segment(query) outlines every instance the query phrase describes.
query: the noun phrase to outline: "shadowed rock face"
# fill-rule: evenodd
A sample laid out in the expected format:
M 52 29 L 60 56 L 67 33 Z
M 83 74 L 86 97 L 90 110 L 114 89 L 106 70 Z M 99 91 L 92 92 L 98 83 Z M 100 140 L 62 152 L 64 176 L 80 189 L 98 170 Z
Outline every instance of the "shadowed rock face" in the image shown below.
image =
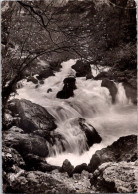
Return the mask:
M 72 176 L 72 173 L 74 169 L 74 166 L 70 163 L 71 162 L 66 159 L 63 163 L 61 168 L 60 171 L 61 172 L 67 172 L 69 176 Z
M 100 166 L 94 173 L 90 181 L 92 186 L 94 186 L 98 192 L 105 193 L 135 193 L 137 192 L 137 188 L 136 181 L 137 181 L 136 176 L 137 171 L 137 166 L 136 162 L 126 163 L 128 162 L 121 162 L 117 163 L 109 162 L 110 163 L 105 163 Z
M 135 135 L 129 135 L 131 136 L 122 137 L 111 145 L 106 148 L 102 149 L 103 150 L 96 151 L 96 152 L 92 157 L 90 162 L 88 166 L 88 168 L 90 172 L 94 172 L 98 167 L 99 166 L 103 163 L 108 162 L 116 162 L 125 161 L 129 162 L 132 161 L 132 162 L 137 160 L 137 136 Z
M 20 118 L 20 120 L 19 127 L 20 127 L 27 133 L 28 133 L 39 130 L 47 131 L 51 131 L 55 129 L 56 128 L 56 124 L 54 123 L 55 119 L 49 114 L 47 110 L 39 105 L 36 104 L 24 99 L 20 100 L 17 99 L 13 100 L 9 103 L 9 110 L 11 110 L 13 114 L 13 116 L 18 114 Z
M 8 147 L 14 148 L 15 149 L 23 156 L 25 156 L 27 154 L 32 154 L 37 155 L 41 157 L 45 157 L 48 156 L 49 153 L 47 145 L 45 139 L 39 136 L 31 134 L 26 134 L 18 132 L 20 131 L 15 131 L 14 128 L 16 127 L 13 127 L 6 132 L 5 133 L 3 137 L 4 139 L 4 144 Z
M 80 61 L 78 60 L 75 65 L 72 66 L 72 70 L 73 68 L 76 72 L 76 77 L 86 77 L 90 79 L 91 77 L 92 79 L 92 74 L 90 64 L 86 63 L 82 61 Z
M 127 98 L 131 100 L 134 104 L 137 104 L 137 90 L 130 85 L 129 83 L 125 82 L 123 84 Z
M 102 80 L 101 86 L 104 87 L 108 88 L 111 96 L 112 98 L 112 103 L 115 103 L 115 100 L 117 92 L 117 88 L 114 82 L 106 78 Z
M 90 148 L 94 143 L 99 143 L 103 140 L 102 139 L 94 127 L 86 122 L 85 119 L 81 118 L 80 117 L 78 121 L 82 131 L 85 133 L 87 139 L 87 143 Z
M 104 78 L 110 79 L 111 76 L 109 72 L 103 72 L 105 71 L 101 72 L 95 77 L 93 78 L 96 80 L 101 80 L 106 79 Z
M 76 79 L 73 77 L 67 77 L 69 78 L 65 78 L 63 82 L 64 84 L 64 86 L 62 90 L 58 92 L 56 97 L 62 99 L 67 99 L 74 96 L 74 92 L 73 92 L 76 88 L 75 81 L 76 83 Z

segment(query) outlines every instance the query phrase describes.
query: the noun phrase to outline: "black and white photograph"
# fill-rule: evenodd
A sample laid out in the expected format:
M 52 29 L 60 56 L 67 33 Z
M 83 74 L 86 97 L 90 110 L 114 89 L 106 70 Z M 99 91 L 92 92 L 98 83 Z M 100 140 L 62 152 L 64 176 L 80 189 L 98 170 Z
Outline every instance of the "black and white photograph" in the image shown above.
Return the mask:
M 12 0 L 3 0 L 1 3 L 1 95 L 2 103 L 1 112 L 2 123 L 1 135 L 2 149 L 1 153 L 2 157 L 2 194 L 62 194 L 119 193 L 138 193 L 138 187 L 137 134 L 137 2 L 134 0 Z

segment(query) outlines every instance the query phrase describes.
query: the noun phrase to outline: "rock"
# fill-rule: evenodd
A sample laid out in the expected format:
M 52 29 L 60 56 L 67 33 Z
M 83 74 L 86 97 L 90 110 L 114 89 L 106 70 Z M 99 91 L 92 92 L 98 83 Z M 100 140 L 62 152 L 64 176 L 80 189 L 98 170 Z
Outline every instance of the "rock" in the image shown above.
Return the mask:
M 78 121 L 81 129 L 85 134 L 87 139 L 87 143 L 90 148 L 94 143 L 99 143 L 103 140 L 102 139 L 94 127 L 86 122 L 86 120 L 82 118 L 78 118 L 80 119 Z
M 72 173 L 74 169 L 74 166 L 71 165 L 70 161 L 69 161 L 66 159 L 63 163 L 63 164 L 60 170 L 62 172 L 67 172 L 69 176 L 72 176 Z
M 2 167 L 3 171 L 7 173 L 12 172 L 16 172 L 17 168 L 20 167 L 18 168 L 23 168 L 25 167 L 25 163 L 22 157 L 15 149 L 11 148 L 8 147 L 3 144 L 2 149 Z
M 105 71 L 101 72 L 93 79 L 98 80 L 102 80 L 106 78 L 109 79 L 111 79 L 111 75 L 107 72 L 103 72 Z
M 73 171 L 72 174 L 78 173 L 81 174 L 83 170 L 86 170 L 86 172 L 88 167 L 86 163 L 82 163 L 82 164 L 76 166 Z
M 108 162 L 110 163 L 105 163 L 103 164 L 94 172 L 93 176 L 90 181 L 93 187 L 94 185 L 95 187 L 98 192 L 105 193 L 134 193 L 138 192 L 137 185 L 137 178 L 136 173 L 138 173 L 137 165 L 136 162 L 129 162 L 131 163 L 123 162 L 116 163 Z
M 130 83 L 124 82 L 123 84 L 127 98 L 131 100 L 134 104 L 137 104 L 137 89 L 133 88 L 134 87 L 129 84 Z
M 30 171 L 28 172 L 24 171 L 26 172 L 21 172 L 17 174 L 11 173 L 6 176 L 6 179 L 4 175 L 3 178 L 4 180 L 7 179 L 6 181 L 2 181 L 4 182 L 4 187 L 3 185 L 4 191 L 2 192 L 7 193 L 16 193 L 39 194 L 37 193 L 46 194 L 60 194 L 75 193 L 73 192 L 75 191 L 62 181 L 60 180 L 59 182 L 58 178 L 51 174 L 44 173 L 39 171 Z M 7 184 L 5 187 L 5 182 L 8 183 L 8 187 Z
M 51 165 L 46 162 L 46 159 L 36 155 L 32 154 L 27 154 L 24 156 L 24 160 L 26 165 L 25 169 L 29 171 L 32 170 L 46 172 L 50 172 L 56 169 L 58 169 L 61 167 Z
M 22 128 L 26 133 L 29 133 L 38 130 L 42 130 L 51 131 L 55 129 L 56 127 L 55 120 L 52 115 L 49 114 L 47 110 L 39 105 L 36 104 L 24 99 L 18 100 L 19 99 L 15 99 L 11 101 L 10 102 L 8 106 L 9 110 L 11 110 L 13 115 L 18 114 L 21 119 L 18 127 Z
M 30 81 L 35 84 L 38 84 L 38 80 L 32 76 L 30 76 L 27 78 L 27 82 L 31 82 Z
M 78 60 L 75 65 L 72 66 L 72 70 L 73 68 L 76 72 L 76 77 L 87 77 L 85 76 L 90 77 L 90 75 L 92 75 L 90 63 L 81 61 L 82 60 Z
M 39 82 L 41 85 L 45 83 L 43 82 L 45 81 L 41 80 Z
M 64 86 L 62 90 L 57 93 L 56 97 L 62 99 L 66 99 L 74 96 L 74 92 L 73 92 L 76 88 L 75 81 L 76 83 L 76 79 L 73 77 L 67 77 L 69 78 L 65 78 L 63 82 L 64 84 Z
M 50 87 L 47 91 L 47 93 L 52 92 L 52 89 Z
M 92 157 L 88 166 L 89 172 L 93 172 L 102 164 L 106 162 L 116 162 L 125 161 L 129 162 L 132 161 L 132 162 L 137 160 L 137 136 L 135 135 L 132 135 L 128 136 L 119 138 L 116 142 L 115 142 L 111 145 L 106 148 L 101 149 L 103 150 L 96 151 L 96 152 Z
M 103 79 L 101 85 L 103 87 L 105 87 L 109 89 L 110 94 L 112 98 L 112 103 L 116 103 L 115 102 L 117 92 L 117 88 L 114 82 L 108 79 Z
M 10 147 L 16 149 L 22 157 L 26 156 L 26 154 L 33 154 L 41 157 L 45 157 L 48 156 L 49 153 L 47 143 L 45 139 L 39 136 L 30 134 L 24 134 L 17 131 L 13 130 L 14 127 L 4 133 L 3 139 L 4 143 L 7 147 Z
M 42 80 L 47 78 L 51 76 L 54 76 L 54 74 L 51 68 L 49 66 L 48 68 L 40 72 L 38 76 L 36 76 L 38 80 Z
M 93 79 L 95 77 L 90 73 L 89 72 L 86 76 L 86 80 L 91 79 Z

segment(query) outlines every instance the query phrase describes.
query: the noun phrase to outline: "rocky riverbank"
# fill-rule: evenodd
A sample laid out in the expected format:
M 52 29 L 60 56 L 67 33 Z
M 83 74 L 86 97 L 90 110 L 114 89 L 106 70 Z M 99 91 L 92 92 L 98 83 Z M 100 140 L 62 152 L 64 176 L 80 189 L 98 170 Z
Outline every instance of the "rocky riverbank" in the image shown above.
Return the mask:
M 6 112 L 6 120 L 7 126 L 3 132 L 3 150 L 2 154 L 3 160 L 3 191 L 6 193 L 16 193 L 20 192 L 24 193 L 83 193 L 106 192 L 136 192 L 137 187 L 136 182 L 137 139 L 136 135 L 132 135 L 121 137 L 111 145 L 95 152 L 87 166 L 86 162 L 76 166 L 72 165 L 70 161 L 66 159 L 61 166 L 57 166 L 47 163 L 46 159 L 52 150 L 53 146 L 57 145 L 62 152 L 66 151 L 67 142 L 64 136 L 56 132 L 57 124 L 55 118 L 49 113 L 47 109 L 37 104 L 25 99 L 14 99 L 10 101 L 9 100 Z M 85 68 L 86 65 L 81 61 L 81 68 L 73 66 L 76 72 L 76 77 L 66 78 L 63 81 L 64 86 L 62 91 L 63 93 L 69 91 L 69 95 L 70 95 L 70 91 L 77 89 L 75 82 L 77 77 L 83 77 L 84 79 L 88 79 L 88 74 L 91 74 L 90 81 L 101 80 L 101 87 L 107 88 L 112 98 L 112 103 L 116 103 L 117 88 L 115 83 L 112 80 L 110 71 L 100 73 L 96 76 L 92 76 L 92 72 L 89 72 L 90 66 L 90 64 L 87 64 L 89 68 Z M 102 138 L 95 128 L 83 118 L 76 118 L 74 121 L 80 128 L 82 134 L 86 137 L 87 146 L 88 151 L 92 145 L 102 142 Z M 130 87 L 129 92 L 133 94 L 130 97 L 133 103 L 134 96 Z M 34 80 L 28 80 L 37 86 L 39 81 L 34 83 Z M 124 88 L 127 96 L 128 88 Z M 124 178 L 130 175 L 130 179 Z M 59 98 L 59 93 L 57 93 L 57 97 Z M 79 60 L 76 64 L 80 64 Z M 67 98 L 73 97 L 73 96 L 68 96 Z M 85 69 L 85 76 L 83 70 Z

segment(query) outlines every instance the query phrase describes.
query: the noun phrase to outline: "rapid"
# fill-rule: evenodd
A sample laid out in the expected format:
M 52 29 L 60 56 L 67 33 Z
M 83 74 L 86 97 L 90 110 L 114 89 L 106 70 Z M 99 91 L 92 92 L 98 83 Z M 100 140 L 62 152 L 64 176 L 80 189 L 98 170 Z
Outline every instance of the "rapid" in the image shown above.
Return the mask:
M 46 161 L 51 164 L 61 166 L 64 160 L 67 159 L 75 166 L 82 163 L 86 163 L 88 164 L 92 156 L 96 150 L 99 150 L 111 144 L 119 138 L 119 137 L 133 134 L 137 134 L 137 111 L 136 106 L 132 104 L 130 100 L 128 100 L 126 96 L 125 91 L 121 83 L 116 83 L 118 91 L 116 98 L 116 103 L 112 105 L 111 97 L 108 89 L 104 87 L 101 87 L 101 81 L 99 80 L 97 81 L 89 79 L 87 81 L 85 77 L 76 77 L 76 84 L 77 88 L 74 92 L 74 97 L 70 97 L 69 99 L 59 99 L 55 97 L 58 91 L 62 90 L 63 84 L 63 80 L 70 75 L 71 70 L 71 66 L 75 64 L 76 60 L 71 60 L 61 63 L 62 67 L 59 72 L 56 72 L 54 76 L 49 77 L 44 80 L 44 84 L 36 88 L 34 83 L 24 80 L 22 81 L 23 87 L 17 90 L 18 95 L 15 97 L 21 99 L 23 98 L 29 100 L 46 108 L 50 114 L 56 119 L 57 128 L 54 130 L 63 137 L 67 141 L 63 142 L 65 149 L 64 153 L 61 147 L 60 142 L 56 142 L 55 146 L 49 147 L 50 154 Z M 85 118 L 87 122 L 93 126 L 102 138 L 101 143 L 95 144 L 87 151 L 87 146 L 85 134 L 81 130 L 78 124 L 78 118 Z M 98 73 L 92 67 L 93 74 Z M 51 88 L 51 92 L 47 93 L 47 89 Z

